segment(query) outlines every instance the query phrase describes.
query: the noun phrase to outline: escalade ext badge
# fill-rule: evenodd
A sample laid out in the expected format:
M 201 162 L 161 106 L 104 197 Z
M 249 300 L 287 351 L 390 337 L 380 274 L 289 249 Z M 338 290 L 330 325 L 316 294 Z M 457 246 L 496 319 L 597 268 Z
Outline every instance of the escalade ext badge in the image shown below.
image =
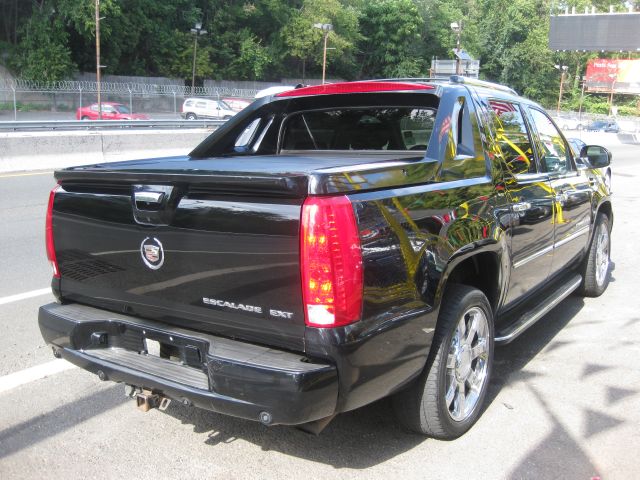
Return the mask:
M 140 248 L 142 259 L 146 266 L 153 270 L 157 270 L 162 267 L 164 260 L 164 252 L 162 244 L 156 237 L 146 237 L 142 242 Z

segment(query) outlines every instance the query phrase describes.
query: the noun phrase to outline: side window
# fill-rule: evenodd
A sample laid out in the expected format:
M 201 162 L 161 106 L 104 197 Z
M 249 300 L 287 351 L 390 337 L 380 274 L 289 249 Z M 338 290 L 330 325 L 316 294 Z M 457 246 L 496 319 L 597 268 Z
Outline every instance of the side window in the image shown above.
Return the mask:
M 95 105 L 91 105 L 90 109 L 93 111 L 97 112 L 99 109 L 97 104 L 93 104 Z
M 478 135 L 478 126 L 475 111 L 471 109 L 471 102 L 469 98 L 464 96 L 458 96 L 454 102 L 452 112 L 448 120 L 443 121 L 444 130 L 439 130 L 441 134 L 446 131 L 448 125 L 448 138 L 447 145 L 443 160 L 441 176 L 442 181 L 453 181 L 464 179 L 478 178 L 486 175 L 487 167 L 482 150 L 481 141 Z
M 207 107 L 205 106 L 207 106 L 205 102 L 197 102 L 195 106 L 197 107 L 195 108 L 201 108 L 203 109 Z
M 537 168 L 530 138 L 528 134 L 525 122 L 519 106 L 517 104 L 501 100 L 489 100 L 498 142 L 507 167 L 514 174 L 535 173 Z
M 552 173 L 565 173 L 571 170 L 571 161 L 568 147 L 559 131 L 546 114 L 536 109 L 530 108 L 531 117 L 538 133 L 540 148 L 540 158 L 543 170 Z
M 256 118 L 247 126 L 236 140 L 234 146 L 237 147 L 246 147 L 250 142 L 253 138 L 260 124 L 261 120 L 260 118 Z

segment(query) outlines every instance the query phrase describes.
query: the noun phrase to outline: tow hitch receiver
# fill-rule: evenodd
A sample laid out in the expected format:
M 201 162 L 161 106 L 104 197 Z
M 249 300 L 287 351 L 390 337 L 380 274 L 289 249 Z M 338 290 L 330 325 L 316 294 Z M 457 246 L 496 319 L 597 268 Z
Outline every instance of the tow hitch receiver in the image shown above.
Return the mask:
M 157 408 L 162 411 L 166 410 L 172 400 L 157 393 L 154 393 L 150 390 L 129 386 L 127 385 L 125 392 L 127 396 L 135 398 L 137 407 L 143 412 L 147 412 L 153 408 Z

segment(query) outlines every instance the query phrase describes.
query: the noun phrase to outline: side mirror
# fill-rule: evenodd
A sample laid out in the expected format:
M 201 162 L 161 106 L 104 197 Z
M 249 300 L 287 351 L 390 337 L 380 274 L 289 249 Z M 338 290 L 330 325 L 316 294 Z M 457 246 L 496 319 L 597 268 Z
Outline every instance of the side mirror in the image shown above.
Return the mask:
M 591 167 L 596 168 L 602 168 L 607 166 L 611 164 L 612 155 L 610 151 L 604 147 L 592 145 L 588 145 L 583 147 L 580 153 L 580 156 L 588 161 Z

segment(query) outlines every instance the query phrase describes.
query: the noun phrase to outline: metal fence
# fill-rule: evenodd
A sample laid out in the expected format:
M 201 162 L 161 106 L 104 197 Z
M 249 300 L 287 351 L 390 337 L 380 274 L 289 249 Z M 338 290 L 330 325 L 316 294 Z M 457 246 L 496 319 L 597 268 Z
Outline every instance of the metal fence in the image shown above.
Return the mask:
M 75 118 L 76 108 L 97 102 L 98 83 L 94 81 L 73 81 L 39 82 L 16 79 L 0 79 L 0 120 L 30 120 L 34 119 L 53 120 L 62 120 Z M 258 90 L 250 89 L 210 86 L 198 87 L 193 88 L 181 85 L 112 82 L 100 82 L 101 98 L 102 102 L 115 102 L 127 105 L 132 112 L 149 114 L 151 118 L 177 118 L 185 99 L 189 97 L 204 97 L 217 99 L 232 98 L 252 100 Z

